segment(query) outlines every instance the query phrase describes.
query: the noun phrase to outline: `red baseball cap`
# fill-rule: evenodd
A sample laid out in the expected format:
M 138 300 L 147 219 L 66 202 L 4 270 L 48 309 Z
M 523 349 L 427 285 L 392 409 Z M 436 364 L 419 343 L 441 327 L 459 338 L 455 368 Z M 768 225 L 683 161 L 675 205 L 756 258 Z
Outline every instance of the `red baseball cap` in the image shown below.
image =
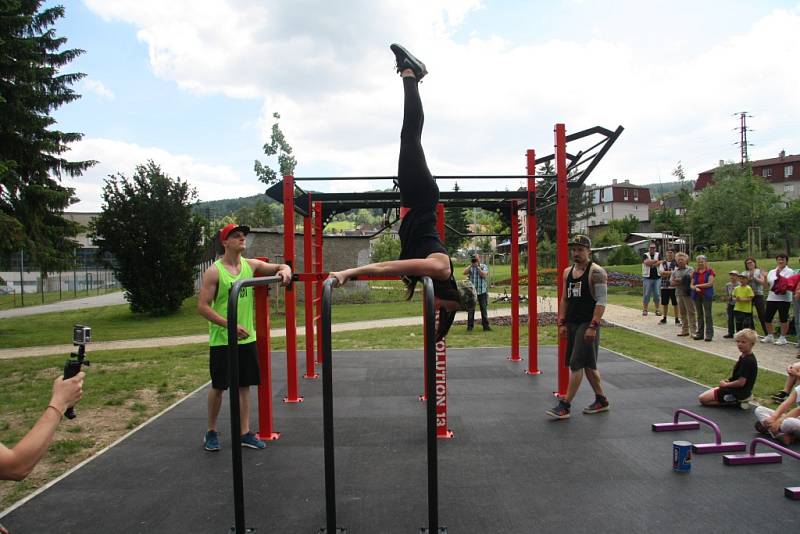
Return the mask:
M 245 225 L 239 225 L 231 223 L 220 229 L 219 233 L 220 241 L 226 240 L 232 232 L 237 231 L 242 231 L 246 235 L 250 232 L 250 228 Z

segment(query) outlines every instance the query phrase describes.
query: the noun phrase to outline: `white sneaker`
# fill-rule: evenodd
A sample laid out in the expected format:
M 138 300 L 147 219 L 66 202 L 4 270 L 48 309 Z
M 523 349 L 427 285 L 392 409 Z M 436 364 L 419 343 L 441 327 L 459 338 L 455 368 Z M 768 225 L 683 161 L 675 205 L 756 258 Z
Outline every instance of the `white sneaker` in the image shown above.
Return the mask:
M 763 343 L 772 343 L 775 341 L 773 335 L 771 334 L 767 334 L 769 335 L 765 336 L 759 340 Z
M 784 336 L 780 336 L 774 343 L 776 345 L 786 345 L 787 343 L 787 341 L 785 337 Z

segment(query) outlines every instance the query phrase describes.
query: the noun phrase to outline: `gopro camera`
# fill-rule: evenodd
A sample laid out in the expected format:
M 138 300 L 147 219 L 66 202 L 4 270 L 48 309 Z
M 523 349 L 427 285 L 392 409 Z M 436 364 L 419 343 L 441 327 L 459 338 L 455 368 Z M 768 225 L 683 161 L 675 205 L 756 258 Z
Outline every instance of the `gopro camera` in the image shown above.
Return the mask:
M 73 330 L 73 344 L 77 346 L 78 345 L 84 345 L 91 342 L 91 328 L 87 326 L 83 325 L 74 325 Z

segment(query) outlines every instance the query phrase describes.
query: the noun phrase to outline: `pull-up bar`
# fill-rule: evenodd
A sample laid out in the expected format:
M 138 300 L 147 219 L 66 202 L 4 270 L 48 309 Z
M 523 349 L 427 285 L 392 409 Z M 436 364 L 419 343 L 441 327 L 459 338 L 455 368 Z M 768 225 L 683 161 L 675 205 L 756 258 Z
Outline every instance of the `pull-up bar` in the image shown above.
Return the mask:
M 438 175 L 433 177 L 435 180 L 523 180 L 529 177 L 526 175 Z M 397 176 L 362 176 L 358 177 L 348 176 L 346 177 L 295 177 L 294 181 L 361 181 L 392 180 L 396 180 Z M 545 178 L 545 175 L 540 176 Z

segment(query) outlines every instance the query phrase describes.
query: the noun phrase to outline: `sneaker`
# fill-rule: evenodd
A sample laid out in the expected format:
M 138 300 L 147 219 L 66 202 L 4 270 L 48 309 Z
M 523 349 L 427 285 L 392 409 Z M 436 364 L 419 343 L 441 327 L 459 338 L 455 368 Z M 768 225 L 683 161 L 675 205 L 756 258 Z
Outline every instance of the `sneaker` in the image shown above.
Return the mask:
M 759 340 L 763 343 L 774 343 L 774 338 L 772 334 L 768 334 Z
M 744 399 L 742 399 L 738 401 L 738 407 L 742 410 L 749 410 L 750 408 L 750 403 L 753 399 L 752 395 Z
M 771 398 L 775 401 L 779 403 L 783 402 L 789 395 L 789 393 L 785 391 L 782 390 L 772 395 Z
M 656 316 L 661 316 L 661 314 L 659 310 L 656 310 L 655 313 Z
M 405 69 L 411 69 L 414 73 L 417 80 L 421 80 L 428 72 L 424 64 L 412 55 L 403 47 L 397 44 L 393 44 L 389 47 L 395 55 L 397 72 L 401 72 Z
M 774 344 L 777 345 L 786 345 L 787 343 L 787 341 L 785 337 L 784 336 L 780 336 L 777 340 L 774 341 Z
M 215 452 L 220 450 L 219 439 L 218 432 L 210 430 L 205 433 L 204 442 L 204 448 L 206 451 Z
M 711 338 L 705 338 L 704 341 L 709 342 L 713 341 L 713 339 Z
M 679 337 L 686 337 L 692 335 L 689 333 L 677 333 L 679 334 L 675 334 Z
M 665 315 L 659 322 L 659 324 L 666 324 L 667 322 L 667 318 Z
M 559 400 L 558 405 L 552 409 L 546 411 L 546 414 L 556 419 L 566 419 L 570 417 L 570 405 L 563 400 Z
M 722 336 L 724 337 L 722 338 L 728 339 L 732 339 L 734 336 L 731 334 L 726 334 Z
M 769 435 L 770 434 L 768 430 L 763 424 L 762 422 L 758 421 L 756 421 L 755 426 L 755 430 L 761 434 L 765 435 Z
M 691 338 L 694 340 L 702 340 L 703 338 L 703 336 L 700 336 L 696 335 Z
M 642 316 L 646 316 L 648 315 L 648 311 L 647 310 L 643 310 L 642 312 Z
M 257 449 L 263 449 L 266 447 L 266 443 L 258 438 L 258 437 L 251 431 L 241 436 L 241 446 L 246 447 Z
M 582 410 L 584 414 L 593 414 L 598 413 L 604 411 L 608 411 L 609 407 L 609 403 L 607 399 L 603 397 L 597 397 L 597 400 Z
M 682 324 L 679 318 L 676 317 L 674 321 L 676 325 L 680 325 Z

